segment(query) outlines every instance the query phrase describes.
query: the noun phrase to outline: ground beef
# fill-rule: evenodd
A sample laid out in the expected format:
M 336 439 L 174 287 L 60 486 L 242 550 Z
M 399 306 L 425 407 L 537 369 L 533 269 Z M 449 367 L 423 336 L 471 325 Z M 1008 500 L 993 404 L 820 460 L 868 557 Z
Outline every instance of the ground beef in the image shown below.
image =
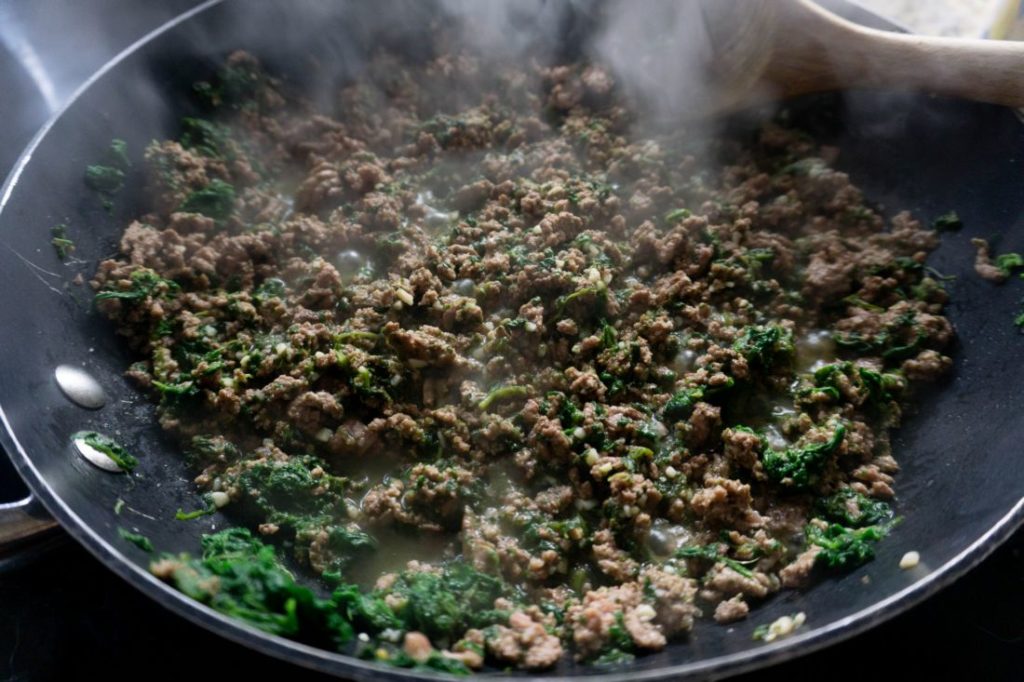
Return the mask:
M 126 226 L 117 256 L 101 262 L 92 281 L 98 306 L 138 357 L 126 374 L 159 404 L 160 422 L 196 465 L 198 486 L 237 508 L 238 518 L 291 550 L 315 572 L 374 585 L 390 613 L 367 619 L 394 625 L 364 633 L 424 665 L 438 658 L 543 671 L 565 654 L 606 661 L 660 649 L 692 628 L 698 589 L 719 622 L 732 622 L 781 588 L 803 585 L 826 550 L 811 540 L 831 524 L 861 526 L 864 508 L 884 535 L 898 467 L 888 440 L 915 385 L 947 374 L 954 331 L 942 313 L 947 296 L 924 264 L 938 237 L 904 212 L 887 219 L 866 203 L 848 175 L 831 168 L 836 152 L 781 124 L 698 142 L 684 128 L 645 138 L 612 73 L 598 64 L 498 64 L 467 50 L 409 62 L 380 50 L 359 78 L 340 89 L 329 112 L 289 91 L 242 52 L 198 91 L 210 97 L 210 121 L 188 120 L 181 141 L 152 142 L 145 153 L 149 211 Z M 415 621 L 416 606 L 394 591 L 422 573 L 442 579 L 464 570 L 503 595 L 446 629 Z M 390 542 L 433 547 L 403 572 L 378 565 Z M 1000 280 L 985 243 L 978 242 L 978 272 Z M 176 567 L 161 562 L 157 573 L 169 580 Z
M 949 372 L 952 366 L 952 359 L 934 350 L 924 350 L 914 358 L 904 361 L 901 368 L 908 379 L 919 381 L 930 381 L 940 378 Z
M 740 594 L 734 597 L 720 602 L 715 609 L 713 616 L 716 622 L 724 624 L 729 623 L 746 618 L 749 612 L 749 607 Z
M 704 589 L 710 592 L 726 595 L 740 594 L 757 598 L 763 598 L 776 588 L 775 581 L 762 572 L 754 572 L 748 576 L 725 564 L 716 564 L 705 577 L 704 584 Z
M 690 501 L 690 508 L 710 524 L 722 523 L 732 527 L 747 528 L 760 525 L 762 521 L 760 515 L 751 508 L 752 500 L 750 486 L 736 480 L 711 477 L 705 479 L 705 487 L 694 494 Z
M 624 581 L 636 576 L 639 565 L 628 553 L 618 548 L 610 531 L 602 530 L 595 534 L 593 541 L 593 556 L 599 568 L 603 573 L 616 580 Z
M 778 573 L 783 586 L 791 588 L 802 586 L 806 581 L 814 565 L 816 556 L 820 553 L 821 548 L 813 544 L 810 548 L 800 554 L 797 559 L 786 566 Z
M 1009 276 L 1007 272 L 992 263 L 989 244 L 986 240 L 979 238 L 975 238 L 971 240 L 976 249 L 975 270 L 979 276 L 990 281 L 997 283 L 1005 282 Z
M 562 654 L 561 640 L 547 632 L 544 624 L 535 620 L 523 611 L 516 611 L 509 616 L 508 626 L 496 626 L 485 638 L 487 652 L 502 663 L 510 664 L 530 670 L 538 670 L 548 668 L 555 664 Z
M 656 571 L 643 575 L 643 582 L 627 582 L 615 587 L 603 587 L 586 593 L 581 603 L 570 607 L 566 616 L 572 631 L 572 638 L 577 657 L 583 659 L 592 658 L 607 648 L 609 641 L 616 637 L 616 628 L 624 630 L 632 646 L 639 649 L 658 650 L 665 646 L 668 636 L 689 630 L 696 609 L 692 605 L 695 589 L 693 581 Z M 645 591 L 643 584 L 650 585 L 651 589 Z

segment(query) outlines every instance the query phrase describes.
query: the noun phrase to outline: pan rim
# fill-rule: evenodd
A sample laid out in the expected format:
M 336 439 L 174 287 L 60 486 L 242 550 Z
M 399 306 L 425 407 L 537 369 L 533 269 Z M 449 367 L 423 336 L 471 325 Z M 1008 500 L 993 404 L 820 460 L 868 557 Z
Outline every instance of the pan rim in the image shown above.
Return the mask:
M 300 666 L 336 676 L 349 675 L 361 680 L 402 679 L 461 679 L 450 675 L 405 670 L 302 644 L 258 629 L 228 617 L 180 593 L 134 563 L 87 524 L 53 491 L 21 444 L 0 403 L 0 444 L 9 453 L 12 463 L 37 498 L 72 537 L 102 563 L 136 589 L 179 616 L 233 642 Z M 678 677 L 703 678 L 734 675 L 796 658 L 848 639 L 893 618 L 929 598 L 977 566 L 1020 527 L 1024 527 L 1024 495 L 992 527 L 957 554 L 924 577 L 864 609 L 805 632 L 761 647 L 665 667 L 642 670 L 626 669 L 572 676 L 556 675 L 530 677 L 536 679 L 556 681 L 585 679 L 607 682 L 629 679 L 658 680 Z M 161 25 L 129 45 L 86 80 L 33 137 L 12 168 L 0 191 L 0 216 L 4 212 L 22 174 L 36 150 L 55 125 L 87 90 L 146 44 L 213 7 L 223 4 L 226 0 L 209 0 Z M 867 13 L 903 32 L 905 28 L 864 8 L 854 0 L 841 0 L 843 4 Z M 483 673 L 483 677 L 522 677 L 521 673 Z

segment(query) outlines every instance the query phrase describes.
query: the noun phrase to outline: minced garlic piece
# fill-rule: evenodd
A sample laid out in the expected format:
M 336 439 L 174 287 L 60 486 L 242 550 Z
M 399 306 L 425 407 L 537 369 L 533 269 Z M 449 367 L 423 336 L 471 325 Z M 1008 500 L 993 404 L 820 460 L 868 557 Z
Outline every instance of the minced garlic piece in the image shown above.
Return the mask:
M 790 616 L 783 616 L 777 619 L 768 626 L 761 626 L 754 630 L 754 638 L 759 639 L 767 643 L 779 639 L 789 636 L 805 622 L 806 618 L 805 613 L 801 612 Z
M 903 555 L 899 563 L 899 567 L 904 570 L 908 570 L 918 566 L 920 559 L 920 554 L 916 551 L 910 551 Z

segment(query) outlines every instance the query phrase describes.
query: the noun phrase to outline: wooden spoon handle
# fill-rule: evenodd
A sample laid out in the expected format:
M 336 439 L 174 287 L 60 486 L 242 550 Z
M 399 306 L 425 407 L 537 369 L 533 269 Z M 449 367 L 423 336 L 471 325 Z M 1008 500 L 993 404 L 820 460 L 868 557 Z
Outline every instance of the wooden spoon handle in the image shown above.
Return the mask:
M 873 87 L 889 87 L 920 90 L 1014 107 L 1024 107 L 1024 43 L 915 36 L 870 29 L 842 19 L 813 4 L 802 1 L 786 3 L 766 77 L 788 96 L 833 89 Z

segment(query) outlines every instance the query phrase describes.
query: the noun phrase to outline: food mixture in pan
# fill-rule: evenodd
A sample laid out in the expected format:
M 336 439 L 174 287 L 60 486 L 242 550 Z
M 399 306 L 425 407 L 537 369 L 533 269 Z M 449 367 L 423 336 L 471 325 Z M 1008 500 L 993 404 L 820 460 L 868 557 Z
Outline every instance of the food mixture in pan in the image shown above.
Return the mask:
M 780 125 L 710 141 L 681 131 L 653 138 L 639 135 L 609 73 L 593 64 L 486 71 L 476 58 L 455 52 L 414 66 L 382 54 L 322 112 L 291 94 L 249 55 L 237 53 L 211 81 L 196 86 L 210 114 L 184 120 L 178 141 L 153 142 L 144 153 L 152 210 L 125 229 L 119 256 L 101 263 L 93 283 L 100 308 L 139 356 L 127 375 L 158 402 L 162 426 L 182 445 L 210 511 L 220 508 L 240 526 L 205 538 L 203 557 L 164 555 L 151 569 L 195 598 L 271 632 L 399 665 L 460 672 L 485 666 L 544 670 L 564 658 L 602 665 L 623 661 L 685 638 L 697 617 L 734 622 L 771 595 L 868 560 L 893 523 L 895 461 L 888 437 L 913 386 L 947 372 L 952 328 L 942 313 L 946 294 L 924 263 L 938 236 L 905 213 L 884 220 L 833 163 L 836 151 Z M 326 592 L 301 587 L 279 561 L 288 553 L 320 578 Z

